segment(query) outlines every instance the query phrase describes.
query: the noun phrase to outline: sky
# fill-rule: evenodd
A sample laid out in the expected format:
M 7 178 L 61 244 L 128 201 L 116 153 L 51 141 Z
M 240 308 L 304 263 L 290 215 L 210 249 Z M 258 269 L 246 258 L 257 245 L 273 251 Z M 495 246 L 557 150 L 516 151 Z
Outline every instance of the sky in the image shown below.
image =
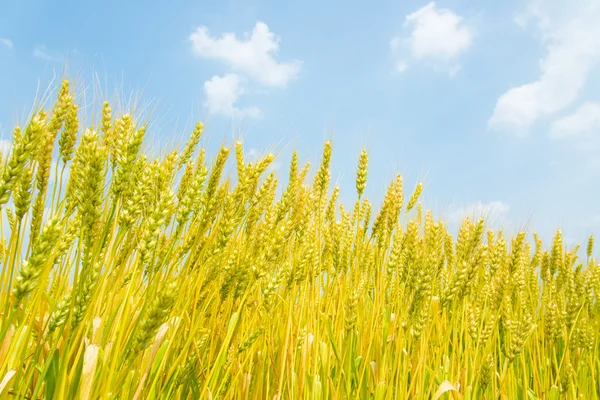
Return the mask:
M 341 186 L 341 200 L 350 207 L 355 198 L 354 182 L 357 159 L 363 147 L 369 151 L 369 177 L 366 194 L 377 204 L 398 172 L 403 175 L 407 197 L 419 181 L 424 183 L 423 206 L 455 227 L 463 217 L 488 216 L 491 229 L 536 231 L 547 241 L 561 228 L 567 244 L 585 243 L 589 234 L 600 234 L 600 22 L 600 0 L 416 1 L 306 1 L 293 3 L 274 1 L 154 1 L 104 2 L 8 0 L 0 4 L 0 138 L 9 140 L 14 124 L 24 124 L 34 99 L 45 99 L 65 75 L 74 83 L 90 122 L 99 113 L 99 100 L 116 98 L 150 117 L 149 147 L 163 150 L 184 142 L 198 119 L 207 126 L 202 142 L 213 155 L 219 146 L 241 139 L 251 158 L 275 150 L 277 174 L 284 178 L 292 151 L 317 166 L 325 140 L 333 140 L 332 182 Z

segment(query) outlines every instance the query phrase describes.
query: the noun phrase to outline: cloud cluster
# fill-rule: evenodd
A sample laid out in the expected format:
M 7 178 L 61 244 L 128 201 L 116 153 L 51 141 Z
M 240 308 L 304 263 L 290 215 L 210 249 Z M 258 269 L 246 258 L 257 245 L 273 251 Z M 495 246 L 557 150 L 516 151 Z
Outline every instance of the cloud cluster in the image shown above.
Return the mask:
M 540 38 L 546 53 L 539 65 L 539 76 L 536 80 L 512 88 L 498 98 L 493 114 L 489 120 L 489 125 L 493 130 L 508 131 L 522 135 L 527 134 L 535 123 L 544 117 L 555 118 L 577 102 L 592 72 L 600 65 L 600 3 L 596 0 L 574 0 L 567 2 L 560 0 L 528 0 L 526 12 L 518 16 L 517 22 L 524 27 L 533 26 Z M 554 122 L 551 129 L 551 135 L 555 137 L 571 136 L 587 132 L 598 124 L 598 109 L 591 103 L 584 103 L 570 115 Z
M 396 70 L 403 73 L 409 66 L 409 59 L 415 61 L 429 61 L 448 68 L 452 74 L 460 67 L 458 61 L 459 56 L 472 46 L 474 31 L 466 25 L 462 17 L 449 9 L 439 8 L 435 2 L 431 2 L 420 9 L 410 14 L 405 17 L 404 27 L 410 30 L 410 34 L 406 37 L 395 36 L 391 41 L 392 51 L 399 57 L 396 63 Z
M 206 99 L 206 104 L 210 113 L 237 117 L 249 117 L 256 118 L 260 116 L 260 111 L 256 106 L 251 107 L 241 108 L 236 107 L 235 104 L 239 96 L 243 94 L 244 90 L 242 86 L 242 79 L 238 75 L 229 73 L 221 77 L 215 75 L 209 80 L 204 83 L 204 91 Z
M 233 33 L 225 33 L 218 37 L 211 36 L 207 27 L 203 26 L 197 28 L 189 37 L 193 52 L 197 57 L 218 61 L 224 64 L 232 71 L 223 76 L 214 76 L 204 84 L 204 91 L 206 99 L 206 104 L 210 112 L 232 117 L 260 117 L 260 110 L 256 107 L 239 108 L 235 103 L 244 92 L 244 84 L 250 81 L 267 88 L 285 88 L 289 82 L 298 77 L 302 63 L 296 60 L 287 62 L 277 61 L 275 57 L 279 49 L 280 39 L 262 22 L 257 22 L 251 33 L 244 38 L 239 38 Z

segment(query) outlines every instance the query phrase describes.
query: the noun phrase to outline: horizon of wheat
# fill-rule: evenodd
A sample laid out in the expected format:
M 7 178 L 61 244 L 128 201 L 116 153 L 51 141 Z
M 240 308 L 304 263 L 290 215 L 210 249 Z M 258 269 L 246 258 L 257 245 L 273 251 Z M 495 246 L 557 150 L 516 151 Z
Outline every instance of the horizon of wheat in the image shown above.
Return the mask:
M 339 187 L 330 188 L 331 141 L 325 143 L 321 161 L 311 178 L 310 163 L 301 165 L 296 152 L 292 154 L 287 185 L 278 193 L 279 178 L 267 169 L 276 157 L 270 153 L 255 162 L 246 162 L 241 141 L 220 149 L 211 161 L 199 144 L 204 125 L 198 122 L 184 148 L 155 158 L 142 152 L 146 126 L 132 113 L 115 113 L 105 101 L 94 126 L 82 126 L 77 103 L 68 80 L 63 81 L 51 110 L 36 109 L 24 127 L 15 126 L 10 153 L 2 154 L 0 209 L 9 224 L 0 228 L 0 399 L 185 399 L 189 398 L 292 399 L 393 399 L 412 398 L 519 399 L 600 398 L 600 264 L 593 259 L 593 237 L 589 238 L 585 260 L 578 260 L 578 248 L 566 250 L 559 230 L 547 249 L 535 233 L 531 243 L 523 231 L 511 237 L 485 228 L 485 219 L 463 221 L 456 237 L 418 201 L 424 185 L 419 184 L 405 200 L 402 175 L 395 175 L 376 214 L 366 195 L 368 152 L 361 152 L 356 173 L 357 202 L 349 209 L 338 201 Z M 223 167 L 231 157 L 235 158 L 236 176 L 228 176 Z

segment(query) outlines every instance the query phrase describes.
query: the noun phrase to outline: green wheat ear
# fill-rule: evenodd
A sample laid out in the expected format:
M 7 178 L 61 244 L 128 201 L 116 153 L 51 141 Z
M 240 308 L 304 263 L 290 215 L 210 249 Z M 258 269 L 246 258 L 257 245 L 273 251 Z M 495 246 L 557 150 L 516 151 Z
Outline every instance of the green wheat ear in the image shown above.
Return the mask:
M 356 188 L 359 198 L 363 195 L 366 186 L 367 178 L 368 158 L 368 154 L 364 148 L 360 155 L 359 162 L 356 179 Z
M 10 156 L 4 169 L 0 183 L 0 205 L 6 204 L 10 197 L 12 191 L 24 170 L 27 162 L 32 156 L 34 151 L 35 146 L 43 132 L 45 128 L 44 113 L 40 110 L 31 120 L 24 133 L 22 135 L 20 128 L 16 127 L 14 132 L 13 147 Z
M 52 251 L 59 239 L 59 234 L 61 230 L 58 217 L 54 217 L 45 225 L 38 240 L 36 240 L 32 250 L 31 255 L 28 260 L 24 260 L 16 278 L 16 283 L 13 292 L 16 300 L 14 305 L 18 305 L 22 299 L 30 293 L 38 286 L 40 277 L 43 271 L 43 267 L 47 262 Z

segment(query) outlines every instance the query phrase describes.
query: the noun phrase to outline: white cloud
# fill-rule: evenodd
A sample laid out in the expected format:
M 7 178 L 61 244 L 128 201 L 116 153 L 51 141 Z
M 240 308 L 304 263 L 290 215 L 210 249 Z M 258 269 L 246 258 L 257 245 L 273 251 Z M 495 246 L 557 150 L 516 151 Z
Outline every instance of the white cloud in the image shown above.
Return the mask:
M 473 39 L 473 30 L 465 24 L 462 17 L 450 10 L 437 7 L 435 2 L 430 2 L 419 10 L 406 16 L 404 26 L 411 29 L 410 35 L 406 38 L 394 37 L 390 43 L 394 53 L 408 52 L 414 60 L 430 60 L 444 64 L 451 64 L 451 72 L 456 72 L 458 67 L 457 58 L 472 46 Z M 408 65 L 404 60 L 396 63 L 396 70 L 400 72 L 404 71 Z
M 13 47 L 13 42 L 9 39 L 1 37 L 0 38 L 0 45 L 4 46 L 10 49 L 14 48 Z
M 255 118 L 260 117 L 261 113 L 257 107 L 253 107 L 239 108 L 235 106 L 238 99 L 244 92 L 242 78 L 235 74 L 230 73 L 222 77 L 214 76 L 208 81 L 204 83 L 204 92 L 206 100 L 206 105 L 210 113 L 222 115 L 230 117 L 248 117 Z
M 208 28 L 203 26 L 197 28 L 195 32 L 190 35 L 189 39 L 192 43 L 193 52 L 200 57 L 222 61 L 235 71 L 244 74 L 266 86 L 277 87 L 285 87 L 289 82 L 297 77 L 300 71 L 301 61 L 279 62 L 273 57 L 279 49 L 279 37 L 272 33 L 265 23 L 257 22 L 250 36 L 239 40 L 234 33 L 225 33 L 220 37 L 212 37 L 209 33 Z
M 455 57 L 469 48 L 472 42 L 472 33 L 468 27 L 464 26 L 462 18 L 453 12 L 447 9 L 436 9 L 435 2 L 431 2 L 419 10 L 407 16 L 405 21 L 405 25 L 412 26 L 413 30 L 409 39 L 410 46 L 413 54 L 417 59 L 430 57 L 444 59 L 450 59 Z
M 540 63 L 540 75 L 537 80 L 510 89 L 498 99 L 492 116 L 489 121 L 491 129 L 512 131 L 517 134 L 526 134 L 535 122 L 544 117 L 551 116 L 572 104 L 577 98 L 584 87 L 591 71 L 598 66 L 600 58 L 600 3 L 596 0 L 574 0 L 567 2 L 560 0 L 528 0 L 527 12 L 519 17 L 517 22 L 524 27 L 534 21 L 541 38 L 542 43 L 546 48 L 546 54 Z
M 555 138 L 575 138 L 590 139 L 594 136 L 600 137 L 600 103 L 589 102 L 585 102 L 573 113 L 553 122 L 550 129 L 550 135 Z
M 501 201 L 493 201 L 485 203 L 479 201 L 464 207 L 456 208 L 449 213 L 448 217 L 448 221 L 452 223 L 460 223 L 467 217 L 473 219 L 478 219 L 484 217 L 488 223 L 496 223 L 505 219 L 510 209 L 509 205 Z
M 62 60 L 63 59 L 62 55 L 56 52 L 50 50 L 44 45 L 38 45 L 34 47 L 33 54 L 34 57 L 48 61 L 50 61 L 57 62 Z

